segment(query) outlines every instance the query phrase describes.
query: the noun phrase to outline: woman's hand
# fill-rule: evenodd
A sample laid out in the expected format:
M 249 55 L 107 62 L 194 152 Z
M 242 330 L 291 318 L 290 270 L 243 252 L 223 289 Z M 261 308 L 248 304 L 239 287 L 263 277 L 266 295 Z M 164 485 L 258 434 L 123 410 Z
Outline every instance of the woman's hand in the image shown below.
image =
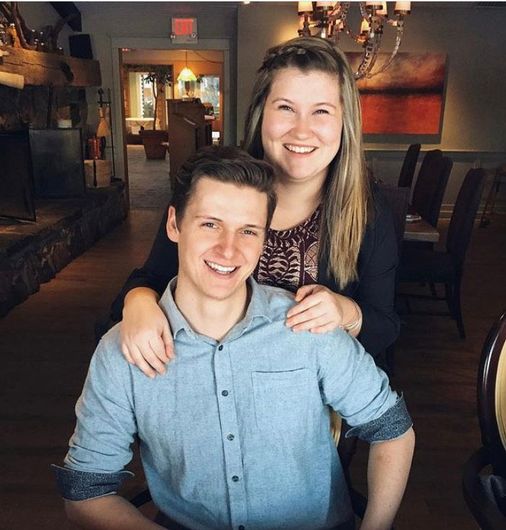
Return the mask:
M 323 333 L 344 327 L 349 324 L 355 322 L 362 316 L 357 313 L 357 306 L 354 301 L 342 295 L 338 294 L 323 286 L 318 284 L 304 286 L 299 288 L 295 296 L 296 305 L 288 311 L 286 323 L 293 331 L 299 331 L 308 330 L 314 333 Z M 360 330 L 360 326 L 358 326 L 349 333 L 356 337 Z
M 123 319 L 121 323 L 121 347 L 124 355 L 128 362 L 135 365 L 148 377 L 154 378 L 156 373 L 163 374 L 165 370 L 165 364 L 174 357 L 172 334 L 166 317 L 157 302 L 157 294 L 149 288 L 135 288 L 127 294 L 123 311 Z

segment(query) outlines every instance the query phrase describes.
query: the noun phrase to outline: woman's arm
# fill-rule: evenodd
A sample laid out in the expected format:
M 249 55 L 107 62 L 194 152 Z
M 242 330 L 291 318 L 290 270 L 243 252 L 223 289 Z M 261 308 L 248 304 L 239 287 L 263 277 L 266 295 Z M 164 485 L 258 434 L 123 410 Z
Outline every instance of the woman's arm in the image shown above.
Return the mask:
M 358 268 L 359 280 L 350 296 L 359 304 L 363 315 L 363 323 L 358 339 L 369 353 L 375 357 L 381 353 L 397 339 L 400 326 L 399 318 L 395 310 L 395 297 L 396 275 L 398 263 L 398 246 L 391 212 L 388 206 L 382 198 L 375 194 L 375 210 L 376 214 L 373 225 L 369 227 L 366 232 L 359 257 Z
M 177 274 L 178 264 L 177 245 L 168 239 L 166 232 L 167 211 L 163 218 L 148 258 L 143 267 L 133 271 L 112 306 L 111 315 L 113 321 L 121 321 L 121 342 L 123 354 L 129 363 L 137 365 L 148 377 L 153 377 L 158 373 L 162 374 L 165 370 L 165 365 L 173 356 L 173 341 L 167 318 L 158 305 L 159 298 L 166 288 L 169 281 Z
M 178 268 L 177 249 L 177 245 L 169 240 L 166 231 L 167 215 L 166 211 L 161 222 L 148 258 L 142 267 L 133 271 L 128 278 L 120 292 L 113 303 L 111 309 L 111 319 L 115 322 L 121 321 L 126 295 L 133 289 L 139 287 L 149 288 L 160 296 L 162 295 L 168 283 L 177 273 Z

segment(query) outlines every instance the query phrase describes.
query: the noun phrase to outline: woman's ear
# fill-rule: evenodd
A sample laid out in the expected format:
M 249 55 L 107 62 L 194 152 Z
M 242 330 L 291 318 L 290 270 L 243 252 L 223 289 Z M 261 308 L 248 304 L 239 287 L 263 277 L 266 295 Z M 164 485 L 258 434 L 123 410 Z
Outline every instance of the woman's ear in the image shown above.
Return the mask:
M 176 211 L 173 206 L 169 206 L 168 213 L 168 218 L 166 226 L 167 234 L 169 239 L 173 242 L 178 243 L 179 237 L 179 231 L 177 225 L 176 215 Z

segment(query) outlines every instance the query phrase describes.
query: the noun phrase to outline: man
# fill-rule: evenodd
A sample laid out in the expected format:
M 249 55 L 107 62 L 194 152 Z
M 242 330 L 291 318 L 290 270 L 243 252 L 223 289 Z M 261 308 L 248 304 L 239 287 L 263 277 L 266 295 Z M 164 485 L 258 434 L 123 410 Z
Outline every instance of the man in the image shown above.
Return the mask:
M 235 149 L 204 149 L 187 162 L 178 174 L 167 222 L 168 237 L 178 244 L 179 272 L 159 301 L 170 322 L 177 355 L 167 372 L 153 381 L 125 361 L 121 351 L 117 326 L 102 339 L 93 357 L 85 387 L 77 405 L 77 424 L 63 468 L 57 468 L 57 477 L 70 519 L 84 528 L 134 530 L 164 528 L 219 529 L 280 529 L 353 528 L 353 516 L 343 473 L 329 429 L 329 406 L 339 412 L 353 428 L 349 431 L 372 443 L 368 473 L 369 503 L 361 529 L 389 529 L 405 489 L 415 439 L 404 403 L 389 387 L 387 378 L 354 339 L 341 330 L 327 334 L 293 333 L 285 324 L 286 312 L 294 303 L 292 295 L 277 288 L 259 286 L 249 277 L 256 266 L 275 205 L 272 168 Z M 160 525 L 149 520 L 115 492 L 128 472 L 123 470 L 132 457 L 131 446 L 136 435 L 139 439 L 142 462 L 153 500 L 163 514 Z

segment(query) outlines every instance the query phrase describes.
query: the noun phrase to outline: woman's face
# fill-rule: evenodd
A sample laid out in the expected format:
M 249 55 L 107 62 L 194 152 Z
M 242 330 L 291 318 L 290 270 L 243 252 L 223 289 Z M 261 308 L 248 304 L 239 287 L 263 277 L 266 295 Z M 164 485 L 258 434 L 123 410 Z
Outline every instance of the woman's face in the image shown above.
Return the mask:
M 342 131 L 342 109 L 338 76 L 317 70 L 305 72 L 293 67 L 283 69 L 276 73 L 264 108 L 261 135 L 266 160 L 274 166 L 277 178 L 282 182 L 301 182 L 317 179 L 322 187 L 326 177 L 329 165 L 336 155 L 340 147 Z

